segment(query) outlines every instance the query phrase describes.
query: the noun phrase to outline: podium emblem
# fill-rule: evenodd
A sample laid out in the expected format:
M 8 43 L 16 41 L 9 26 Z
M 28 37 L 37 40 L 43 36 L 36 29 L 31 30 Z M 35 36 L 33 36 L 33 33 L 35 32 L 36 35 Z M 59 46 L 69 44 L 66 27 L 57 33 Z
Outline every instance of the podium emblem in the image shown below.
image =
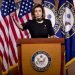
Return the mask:
M 43 51 L 39 51 L 35 53 L 34 54 L 32 57 L 32 65 L 35 70 L 41 72 L 46 71 L 49 67 L 51 62 L 51 58 L 47 52 Z

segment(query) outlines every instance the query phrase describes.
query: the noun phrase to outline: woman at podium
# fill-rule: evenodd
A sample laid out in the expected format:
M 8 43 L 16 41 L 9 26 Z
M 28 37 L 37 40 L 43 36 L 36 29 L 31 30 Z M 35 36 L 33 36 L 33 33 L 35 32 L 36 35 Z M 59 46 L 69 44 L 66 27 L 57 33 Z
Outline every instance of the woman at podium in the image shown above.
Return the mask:
M 20 29 L 24 30 L 28 29 L 31 35 L 31 38 L 45 38 L 52 37 L 50 38 L 54 37 L 54 31 L 52 27 L 51 21 L 47 19 L 45 19 L 45 12 L 43 7 L 41 6 L 43 5 L 38 4 L 34 6 L 31 13 L 32 15 L 32 20 L 30 20 L 27 22 L 23 24 L 22 25 L 17 22 L 13 16 L 13 19 L 15 23 Z

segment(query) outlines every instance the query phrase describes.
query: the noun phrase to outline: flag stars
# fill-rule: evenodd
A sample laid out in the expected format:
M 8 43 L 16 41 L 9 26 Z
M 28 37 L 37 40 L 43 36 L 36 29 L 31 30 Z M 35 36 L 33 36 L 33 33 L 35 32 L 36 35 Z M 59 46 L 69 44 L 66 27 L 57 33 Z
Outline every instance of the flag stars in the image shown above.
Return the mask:
M 31 8 L 31 6 L 28 7 Z
M 9 14 L 9 11 L 8 12 Z
M 16 7 L 13 8 L 16 9 Z
M 20 16 L 22 16 L 22 13 L 20 13 Z
M 8 4 L 8 2 L 5 3 Z
M 12 11 L 12 9 L 9 10 Z
M 3 14 L 6 16 L 6 13 Z
M 23 10 L 20 11 L 23 12 Z
M 23 12 L 26 13 L 26 11 Z
M 7 5 L 4 6 L 7 8 Z
M 27 9 L 27 7 L 24 8 Z
M 12 3 L 13 4 L 14 4 L 13 0 Z
M 2 11 L 2 16 L 4 16 L 8 15 L 8 10 L 9 6 L 8 1 L 4 1 L 4 0 L 2 2 L 1 13 Z
M 8 11 L 6 9 L 3 11 Z
M 11 4 L 11 9 L 13 7 Z
M 18 16 L 21 17 L 24 16 L 25 14 L 30 13 L 32 9 L 32 6 L 33 6 L 33 1 L 32 0 L 25 0 L 25 1 L 22 1 L 22 3 L 21 3 L 20 11 Z M 20 14 L 20 13 L 22 13 Z M 21 14 L 23 14 L 21 15 Z
M 9 1 L 7 0 L 3 0 L 2 2 L 1 13 L 2 11 L 2 16 L 6 16 L 10 14 L 8 13 L 13 13 L 11 12 L 15 11 L 16 7 L 15 9 L 15 5 L 14 1 L 10 0 Z M 10 7 L 10 8 L 9 9 L 9 7 Z
M 24 6 L 21 7 L 24 8 Z
M 25 2 L 22 3 L 25 4 Z
M 28 6 L 28 4 L 25 5 Z
M 30 11 L 30 9 L 27 10 Z
M 32 2 L 29 3 L 32 4 Z

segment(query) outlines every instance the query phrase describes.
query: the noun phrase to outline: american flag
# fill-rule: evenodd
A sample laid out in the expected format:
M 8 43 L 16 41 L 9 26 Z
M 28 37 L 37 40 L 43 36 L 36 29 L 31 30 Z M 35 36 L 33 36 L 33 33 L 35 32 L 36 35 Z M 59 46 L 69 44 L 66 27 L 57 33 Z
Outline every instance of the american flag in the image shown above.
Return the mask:
M 0 40 L 0 53 L 3 59 L 3 67 L 2 68 L 4 73 L 4 71 L 8 71 L 9 64 L 10 66 L 15 64 L 16 62 L 17 64 L 17 51 L 16 44 L 16 40 L 21 37 L 20 31 L 19 30 L 13 22 L 11 16 L 12 13 L 15 12 L 16 8 L 15 10 L 14 3 L 14 2 L 15 1 L 11 0 L 8 2 L 8 0 L 3 0 L 2 3 L 2 5 L 0 13 L 0 20 L 1 18 L 0 23 L 0 35 L 1 33 Z M 15 16 L 16 18 L 16 13 Z M 10 6 L 10 10 L 9 8 Z
M 15 5 L 14 0 L 9 0 L 9 5 L 10 9 L 8 10 L 10 10 L 9 19 L 9 65 L 12 66 L 16 63 L 17 63 L 17 59 L 18 59 L 17 53 L 16 40 L 19 38 L 21 38 L 21 34 L 19 29 L 17 27 L 13 21 L 12 15 L 14 12 L 15 16 L 15 17 L 17 21 L 16 9 Z
M 8 51 L 9 47 L 8 49 L 9 39 L 8 31 L 9 19 L 9 5 L 7 0 L 3 0 L 2 3 L 1 9 L 0 12 L 0 54 L 2 58 L 3 63 L 2 67 L 3 71 L 9 70 L 8 69 Z
M 22 0 L 19 13 L 18 15 L 20 24 L 27 22 L 27 21 L 32 19 L 31 15 L 31 11 L 34 4 L 33 0 Z M 28 30 L 26 32 L 25 30 L 25 34 L 27 35 L 27 38 L 30 38 L 30 35 Z
M 22 1 L 19 14 L 19 19 L 16 12 L 16 8 L 15 5 L 14 0 L 8 0 L 10 1 L 6 0 L 3 0 L 2 3 L 0 14 L 0 56 L 2 57 L 3 61 L 3 67 L 2 68 L 4 73 L 4 71 L 8 71 L 8 66 L 12 66 L 16 64 L 17 62 L 18 57 L 17 52 L 16 40 L 19 38 L 29 38 L 29 34 L 28 31 L 22 32 L 24 31 L 19 30 L 19 29 L 15 24 L 13 20 L 12 14 L 14 13 L 15 15 L 16 20 L 20 22 L 20 23 L 24 23 L 28 21 L 27 20 L 31 19 L 31 17 L 30 12 L 31 10 L 33 5 L 33 1 L 31 0 L 22 0 Z M 23 9 L 22 8 L 23 6 L 26 8 L 27 6 L 28 10 Z M 22 12 L 21 11 L 23 10 L 24 12 L 27 11 L 25 14 Z M 27 14 L 28 12 L 28 16 Z M 24 15 L 21 15 L 22 14 Z M 30 9 L 30 11 L 29 10 Z

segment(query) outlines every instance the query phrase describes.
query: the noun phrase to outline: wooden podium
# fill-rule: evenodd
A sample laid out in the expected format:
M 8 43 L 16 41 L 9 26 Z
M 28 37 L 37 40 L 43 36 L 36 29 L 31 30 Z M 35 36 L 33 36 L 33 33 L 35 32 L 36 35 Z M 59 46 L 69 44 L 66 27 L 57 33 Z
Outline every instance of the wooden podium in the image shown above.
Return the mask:
M 63 49 L 64 45 L 64 39 L 62 38 L 34 38 L 32 39 L 19 39 L 17 42 L 18 52 L 18 56 L 19 62 L 18 60 L 19 66 L 19 74 L 22 75 L 63 75 L 64 69 L 64 47 Z M 48 70 L 47 70 L 43 72 L 39 72 L 33 69 L 32 64 L 32 60 L 31 62 L 33 54 L 36 52 L 41 51 L 39 50 L 47 52 L 50 56 L 51 58 L 51 62 L 49 67 Z

